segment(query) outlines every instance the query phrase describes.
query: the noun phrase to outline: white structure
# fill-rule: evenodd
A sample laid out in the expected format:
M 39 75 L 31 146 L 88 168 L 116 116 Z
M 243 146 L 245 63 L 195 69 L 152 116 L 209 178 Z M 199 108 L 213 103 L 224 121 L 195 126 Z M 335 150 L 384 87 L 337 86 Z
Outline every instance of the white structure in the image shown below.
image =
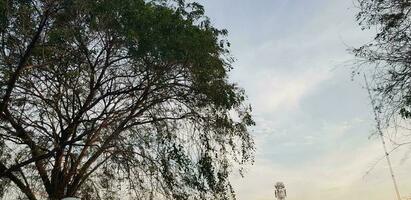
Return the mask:
M 67 197 L 65 198 L 61 199 L 63 200 L 80 200 L 80 198 L 72 197 Z
M 284 183 L 280 182 L 277 182 L 275 185 L 275 196 L 277 200 L 286 200 L 284 199 L 288 196 L 287 195 Z

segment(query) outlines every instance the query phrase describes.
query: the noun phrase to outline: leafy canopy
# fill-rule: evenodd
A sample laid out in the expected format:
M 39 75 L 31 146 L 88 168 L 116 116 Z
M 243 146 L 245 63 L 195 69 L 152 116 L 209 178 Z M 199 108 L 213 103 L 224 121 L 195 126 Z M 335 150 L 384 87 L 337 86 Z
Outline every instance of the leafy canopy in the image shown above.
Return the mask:
M 248 127 L 254 124 L 242 89 L 229 82 L 227 74 L 231 67 L 232 60 L 228 50 L 229 43 L 222 39 L 227 32 L 213 27 L 204 13 L 203 7 L 197 3 L 187 3 L 183 1 L 104 0 L 94 1 L 72 0 L 1 0 L 0 5 L 0 41 L 1 45 L 0 62 L 0 195 L 15 199 L 59 199 L 69 196 L 76 196 L 86 199 L 234 199 L 235 195 L 228 178 L 234 164 L 241 166 L 252 161 L 254 148 Z

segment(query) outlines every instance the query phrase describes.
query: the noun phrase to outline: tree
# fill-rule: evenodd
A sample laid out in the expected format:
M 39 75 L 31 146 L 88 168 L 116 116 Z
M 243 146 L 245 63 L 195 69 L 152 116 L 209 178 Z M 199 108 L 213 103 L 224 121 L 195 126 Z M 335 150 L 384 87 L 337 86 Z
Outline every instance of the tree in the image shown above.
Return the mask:
M 373 41 L 353 50 L 356 57 L 360 59 L 359 65 L 365 64 L 372 69 L 366 72 L 365 80 L 371 103 L 376 124 L 375 135 L 380 137 L 384 151 L 384 156 L 375 163 L 373 165 L 367 173 L 374 169 L 375 165 L 384 158 L 386 159 L 393 182 L 397 198 L 400 199 L 400 195 L 389 156 L 400 147 L 411 144 L 409 130 L 410 132 L 411 106 L 411 10 L 411 1 L 407 0 L 358 0 L 358 6 L 360 11 L 357 15 L 357 20 L 363 29 L 368 29 L 375 28 L 375 34 Z M 388 149 L 385 140 L 389 139 L 392 148 Z M 367 77 L 370 77 L 371 82 L 367 82 Z
M 119 0 L 86 1 L 78 0 L 1 0 L 0 5 L 1 41 L 0 72 L 0 195 L 18 199 L 59 199 L 69 196 L 78 196 L 84 199 L 234 199 L 235 195 L 230 183 L 229 174 L 234 168 L 252 162 L 254 148 L 248 127 L 254 124 L 242 89 L 229 81 L 227 73 L 231 68 L 232 61 L 228 50 L 229 44 L 223 38 L 227 31 L 214 28 L 204 14 L 203 7 L 197 3 L 186 3 L 182 0 L 169 1 Z
M 372 85 L 373 95 L 377 102 L 380 112 L 384 113 L 387 120 L 391 120 L 393 116 L 400 116 L 405 119 L 411 119 L 411 27 L 411 2 L 408 0 L 390 0 L 386 1 L 380 0 L 358 0 L 358 4 L 360 11 L 357 15 L 357 19 L 363 29 L 375 28 L 376 34 L 373 41 L 358 48 L 354 49 L 354 54 L 367 64 L 375 66 L 372 76 Z

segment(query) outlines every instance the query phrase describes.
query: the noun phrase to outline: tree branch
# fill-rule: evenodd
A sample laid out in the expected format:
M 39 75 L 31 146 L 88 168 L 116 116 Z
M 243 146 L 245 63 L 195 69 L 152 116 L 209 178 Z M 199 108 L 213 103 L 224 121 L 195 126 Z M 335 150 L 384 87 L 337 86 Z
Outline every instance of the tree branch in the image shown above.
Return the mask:
M 31 40 L 19 62 L 15 71 L 11 76 L 7 83 L 7 86 L 4 97 L 0 103 L 0 112 L 4 112 L 7 106 L 10 99 L 11 94 L 19 77 L 21 73 L 25 67 L 25 65 L 31 55 L 31 53 L 40 37 L 41 34 L 47 22 L 49 15 L 49 10 L 47 9 L 41 18 L 41 20 L 36 32 Z

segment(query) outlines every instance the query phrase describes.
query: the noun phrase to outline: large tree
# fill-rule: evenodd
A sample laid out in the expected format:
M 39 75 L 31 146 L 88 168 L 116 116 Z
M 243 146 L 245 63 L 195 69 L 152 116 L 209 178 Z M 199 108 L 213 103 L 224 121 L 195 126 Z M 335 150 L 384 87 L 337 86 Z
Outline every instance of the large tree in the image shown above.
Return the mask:
M 223 39 L 227 31 L 214 28 L 204 14 L 203 7 L 196 3 L 186 3 L 182 0 L 167 1 L 163 0 L 101 0 L 95 1 L 73 0 L 0 0 L 0 173 L 0 197 L 7 195 L 6 199 L 59 199 L 69 196 L 76 196 L 86 199 L 229 199 L 235 198 L 228 176 L 235 166 L 241 166 L 251 161 L 254 148 L 248 127 L 254 124 L 242 89 L 229 82 L 227 74 L 231 68 L 232 60 L 227 49 L 230 44 Z
M 358 6 L 360 10 L 357 16 L 357 19 L 363 29 L 371 29 L 376 32 L 373 41 L 353 50 L 355 55 L 361 59 L 361 63 L 373 66 L 375 67 L 371 71 L 371 86 L 373 98 L 376 102 L 379 110 L 387 121 L 391 121 L 398 116 L 406 119 L 411 118 L 411 1 L 407 0 L 358 0 Z

